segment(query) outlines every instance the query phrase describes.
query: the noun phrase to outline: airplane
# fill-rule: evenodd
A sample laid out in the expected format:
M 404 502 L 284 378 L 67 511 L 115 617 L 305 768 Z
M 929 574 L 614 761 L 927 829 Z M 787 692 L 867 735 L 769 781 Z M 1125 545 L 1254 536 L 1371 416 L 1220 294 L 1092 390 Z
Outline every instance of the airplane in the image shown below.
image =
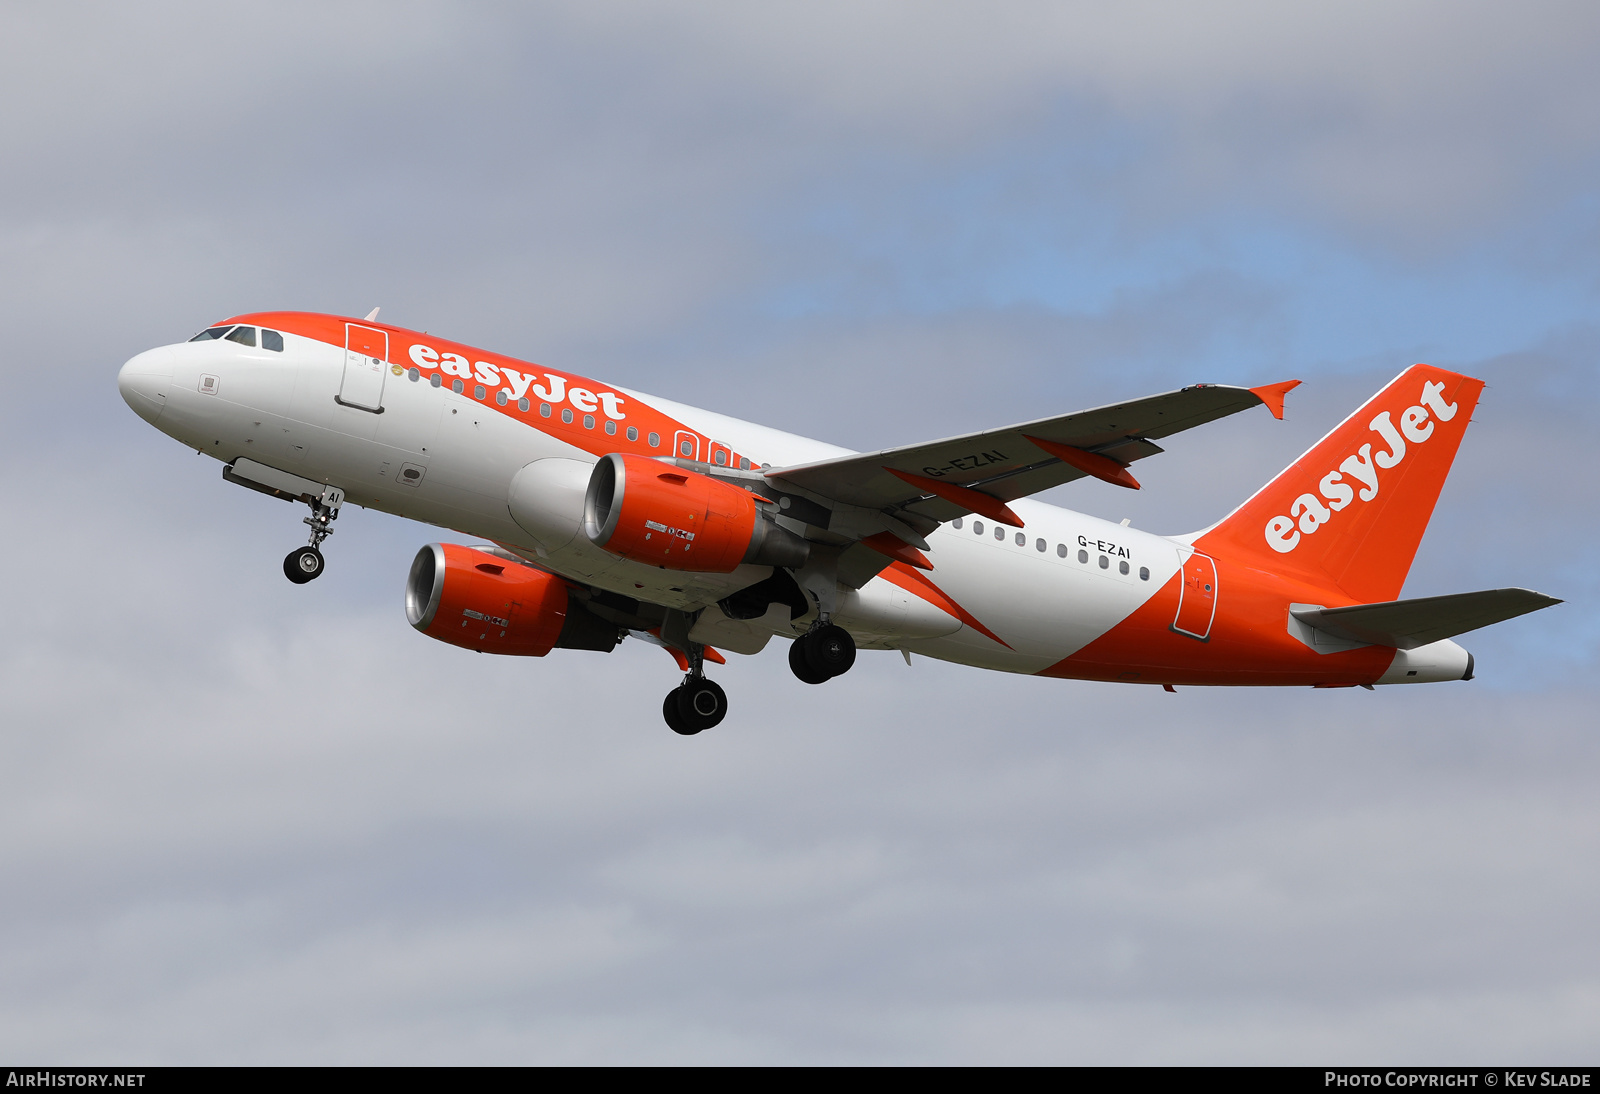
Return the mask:
M 911 446 L 862 453 L 377 321 L 378 309 L 363 318 L 288 311 L 234 315 L 181 342 L 140 352 L 120 368 L 118 390 L 137 415 L 176 440 L 221 462 L 225 481 L 310 507 L 308 542 L 284 558 L 287 579 L 303 585 L 324 572 L 322 546 L 346 502 L 457 531 L 482 544 L 430 543 L 420 549 L 405 580 L 406 620 L 427 637 L 483 653 L 543 658 L 555 649 L 609 652 L 628 636 L 664 647 L 684 675 L 661 708 L 670 729 L 689 736 L 721 723 L 729 703 L 704 666 L 762 652 L 775 635 L 789 640 L 789 667 L 800 681 L 817 686 L 850 670 L 860 649 L 895 651 L 999 671 L 1131 684 L 1343 687 L 1472 680 L 1475 660 L 1453 637 L 1561 602 L 1520 587 L 1398 600 L 1415 553 L 1484 385 L 1480 380 L 1422 364 L 1410 367 L 1230 514 L 1191 535 L 1160 536 L 1030 499 L 1031 495 L 1087 476 L 1137 490 L 1131 464 L 1161 452 L 1158 440 L 1261 405 L 1281 420 L 1291 381 L 1250 388 L 1213 383 Z

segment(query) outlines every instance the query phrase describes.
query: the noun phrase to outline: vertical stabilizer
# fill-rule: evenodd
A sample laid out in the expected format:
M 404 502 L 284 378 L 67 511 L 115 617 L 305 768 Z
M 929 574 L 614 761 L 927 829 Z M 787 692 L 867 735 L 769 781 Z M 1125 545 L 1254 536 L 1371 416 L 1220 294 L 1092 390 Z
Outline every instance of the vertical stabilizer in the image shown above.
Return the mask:
M 1334 586 L 1360 604 L 1397 598 L 1482 389 L 1483 381 L 1418 363 L 1408 369 L 1218 525 L 1196 540 L 1195 548 L 1221 558 L 1276 572 L 1293 572 L 1320 584 Z

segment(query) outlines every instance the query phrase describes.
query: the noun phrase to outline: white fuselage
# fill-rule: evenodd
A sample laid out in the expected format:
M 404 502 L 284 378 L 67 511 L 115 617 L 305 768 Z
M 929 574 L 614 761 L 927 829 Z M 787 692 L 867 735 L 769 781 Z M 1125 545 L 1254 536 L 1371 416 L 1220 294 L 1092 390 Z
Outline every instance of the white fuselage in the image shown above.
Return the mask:
M 181 343 L 150 350 L 129 361 L 120 379 L 131 404 L 158 429 L 225 464 L 242 457 L 345 490 L 349 502 L 494 541 L 561 575 L 627 596 L 689 611 L 707 608 L 697 639 L 752 653 L 771 632 L 789 633 L 787 618 L 751 639 L 748 624 L 723 620 L 714 602 L 770 573 L 765 567 L 742 566 L 732 574 L 684 573 L 618 558 L 593 546 L 582 533 L 582 481 L 598 457 L 539 428 L 538 417 L 523 421 L 411 371 L 387 377 L 380 414 L 338 403 L 345 352 L 315 339 L 285 333 L 282 352 L 218 341 Z M 1010 504 L 1027 527 L 1020 529 L 969 518 L 944 524 L 928 536 L 938 586 L 984 629 L 977 628 L 880 576 L 843 595 L 836 618 L 866 647 L 899 648 L 955 662 L 1015 672 L 1038 672 L 1071 655 L 1125 619 L 1173 577 L 1181 563 L 1185 544 L 1025 498 Z M 637 392 L 616 388 L 627 406 L 643 404 L 766 464 L 781 466 L 846 454 L 846 449 Z M 508 504 L 520 477 L 540 513 L 519 523 Z

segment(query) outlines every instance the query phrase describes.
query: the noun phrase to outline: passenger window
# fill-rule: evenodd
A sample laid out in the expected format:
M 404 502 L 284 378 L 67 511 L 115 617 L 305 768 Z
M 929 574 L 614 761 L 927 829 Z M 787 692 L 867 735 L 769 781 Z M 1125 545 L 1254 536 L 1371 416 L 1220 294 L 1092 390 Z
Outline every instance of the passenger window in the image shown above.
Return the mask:
M 431 374 L 430 375 L 430 385 L 435 388 L 441 387 L 442 381 L 442 376 L 436 372 Z
M 1080 563 L 1086 564 L 1088 561 L 1088 554 L 1086 550 L 1082 550 L 1080 549 L 1077 554 L 1077 558 Z
M 549 418 L 552 412 L 550 405 L 547 403 L 541 403 L 539 411 L 542 417 Z
M 457 378 L 452 381 L 451 388 L 452 391 L 458 394 L 462 393 L 464 389 L 464 383 L 462 379 Z
M 1047 550 L 1047 542 L 1041 538 L 1036 541 L 1036 550 L 1042 553 Z
M 1018 546 L 1026 546 L 1026 535 L 1019 531 L 1015 536 L 1015 544 Z
M 975 520 L 974 519 L 973 526 L 974 533 L 981 536 L 983 533 L 983 525 L 981 521 Z
M 951 522 L 953 529 L 960 530 L 963 526 L 963 518 L 957 517 Z
M 503 389 L 496 392 L 495 400 L 497 405 L 504 406 L 509 402 L 507 393 Z
M 224 337 L 229 340 L 248 347 L 256 347 L 255 327 L 241 326 L 235 328 Z
M 261 332 L 261 340 L 262 348 L 277 352 L 282 352 L 284 348 L 283 336 L 280 332 L 263 328 Z
M 1005 528 L 997 526 L 994 531 L 994 538 L 998 541 L 1004 541 L 1005 537 Z
M 529 411 L 531 404 L 529 400 L 525 397 L 519 399 L 517 404 L 519 411 L 524 412 Z
M 692 457 L 694 452 L 694 443 L 690 441 L 686 440 L 680 446 L 680 452 L 683 457 Z
M 1109 558 L 1105 555 L 1099 555 L 1099 567 L 1102 569 L 1109 569 Z
M 479 400 L 484 399 L 486 394 L 484 386 L 480 384 L 474 386 L 474 397 Z
M 411 382 L 418 382 L 420 379 L 420 371 L 416 368 L 410 368 L 407 372 L 408 377 Z
M 750 459 L 741 457 L 740 462 L 740 470 L 749 470 L 751 466 Z
M 717 450 L 714 454 L 714 462 L 719 466 L 725 466 L 727 462 L 727 453 L 721 450 Z
M 1065 559 L 1068 554 L 1068 548 L 1066 544 L 1057 544 L 1056 551 L 1058 557 Z
M 218 339 L 222 338 L 232 327 L 225 325 L 207 329 L 194 336 L 190 341 L 195 342 Z
M 609 435 L 615 435 L 617 430 L 615 422 L 608 419 L 605 425 L 605 432 Z
M 563 408 L 561 416 L 561 419 L 564 424 L 572 424 L 574 416 L 572 409 L 568 408 Z
M 633 426 L 629 426 L 626 431 L 627 439 L 631 442 L 636 442 L 638 439 L 638 432 L 637 428 Z
M 1119 561 L 1119 572 L 1123 575 L 1128 575 L 1130 571 L 1130 567 L 1128 561 Z
M 660 438 L 659 434 L 655 432 L 648 433 L 647 442 L 650 447 L 659 447 L 660 443 Z
M 1140 580 L 1145 581 L 1149 581 L 1149 571 L 1148 567 L 1140 567 L 1139 574 Z

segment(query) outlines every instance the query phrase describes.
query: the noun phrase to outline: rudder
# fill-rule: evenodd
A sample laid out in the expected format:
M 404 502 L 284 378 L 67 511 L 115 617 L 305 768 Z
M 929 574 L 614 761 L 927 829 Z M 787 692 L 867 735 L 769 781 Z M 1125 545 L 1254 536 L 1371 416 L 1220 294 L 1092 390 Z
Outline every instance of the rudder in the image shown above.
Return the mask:
M 1214 528 L 1196 539 L 1196 550 L 1272 571 L 1297 571 L 1319 584 L 1332 584 L 1359 603 L 1394 600 L 1400 591 L 1484 384 L 1481 380 L 1420 364 L 1410 367 Z

